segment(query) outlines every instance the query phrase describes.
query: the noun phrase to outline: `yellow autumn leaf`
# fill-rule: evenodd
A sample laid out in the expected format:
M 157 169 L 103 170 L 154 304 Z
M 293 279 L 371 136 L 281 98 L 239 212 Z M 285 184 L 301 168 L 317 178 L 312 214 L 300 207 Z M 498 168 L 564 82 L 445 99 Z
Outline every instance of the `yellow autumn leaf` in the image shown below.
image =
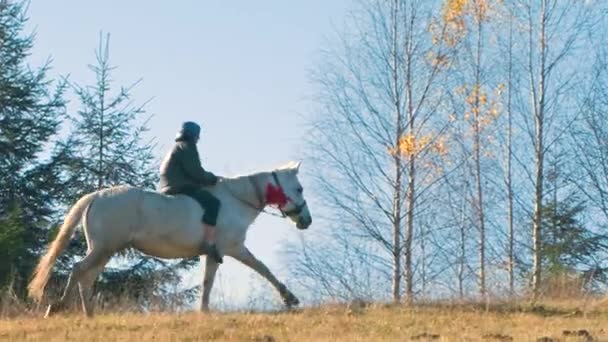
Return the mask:
M 402 156 L 413 156 L 417 155 L 426 149 L 427 149 L 439 155 L 443 155 L 447 154 L 447 146 L 444 139 L 437 138 L 433 142 L 433 136 L 429 134 L 416 137 L 412 134 L 407 134 L 401 138 L 397 147 L 389 150 L 392 155 L 398 154 Z

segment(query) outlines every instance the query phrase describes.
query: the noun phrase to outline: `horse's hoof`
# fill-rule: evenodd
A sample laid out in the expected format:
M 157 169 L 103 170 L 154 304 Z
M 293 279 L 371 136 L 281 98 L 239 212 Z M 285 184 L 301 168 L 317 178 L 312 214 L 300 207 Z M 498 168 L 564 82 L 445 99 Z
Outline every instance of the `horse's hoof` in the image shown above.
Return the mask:
M 287 288 L 284 284 L 282 284 L 278 287 L 279 293 L 280 293 L 284 303 L 288 308 L 299 305 L 300 303 L 299 299 L 292 293 Z
M 300 302 L 298 298 L 290 292 L 287 292 L 287 293 L 284 299 L 284 304 L 289 308 L 291 308 L 300 304 Z

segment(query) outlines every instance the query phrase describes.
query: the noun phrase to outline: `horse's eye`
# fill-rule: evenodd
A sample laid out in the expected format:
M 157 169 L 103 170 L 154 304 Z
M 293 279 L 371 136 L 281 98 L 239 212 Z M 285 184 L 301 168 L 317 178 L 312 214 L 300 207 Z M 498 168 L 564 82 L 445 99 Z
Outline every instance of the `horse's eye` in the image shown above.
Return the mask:
M 297 190 L 297 192 L 301 194 L 302 192 L 303 194 L 303 188 L 302 187 L 298 187 Z

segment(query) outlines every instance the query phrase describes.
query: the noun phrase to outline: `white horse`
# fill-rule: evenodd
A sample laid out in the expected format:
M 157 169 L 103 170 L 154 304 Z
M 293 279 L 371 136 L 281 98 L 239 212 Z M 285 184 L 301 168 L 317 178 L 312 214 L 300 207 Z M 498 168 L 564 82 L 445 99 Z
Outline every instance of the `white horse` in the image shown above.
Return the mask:
M 38 264 L 28 288 L 30 297 L 36 300 L 41 300 L 56 259 L 68 243 L 79 222 L 82 222 L 88 248 L 86 256 L 74 265 L 62 297 L 57 303 L 49 305 L 46 316 L 63 309 L 70 291 L 78 284 L 83 310 L 88 317 L 92 315 L 91 291 L 94 281 L 113 255 L 124 248 L 131 247 L 151 256 L 166 258 L 186 258 L 201 255 L 200 246 L 204 236 L 201 221 L 203 210 L 196 201 L 184 195 L 171 196 L 127 186 L 117 186 L 85 195 L 70 209 L 56 238 Z M 220 252 L 232 257 L 253 269 L 270 282 L 279 292 L 285 304 L 289 307 L 299 304 L 299 300 L 272 274 L 270 270 L 249 251 L 245 244 L 247 230 L 267 205 L 275 205 L 301 229 L 307 229 L 312 222 L 311 215 L 303 195 L 303 189 L 297 177 L 300 163 L 291 163 L 286 166 L 270 172 L 262 172 L 234 178 L 225 178 L 208 190 L 220 200 L 221 206 L 217 222 L 217 245 Z M 209 297 L 218 265 L 212 258 L 206 258 L 201 310 L 209 310 Z

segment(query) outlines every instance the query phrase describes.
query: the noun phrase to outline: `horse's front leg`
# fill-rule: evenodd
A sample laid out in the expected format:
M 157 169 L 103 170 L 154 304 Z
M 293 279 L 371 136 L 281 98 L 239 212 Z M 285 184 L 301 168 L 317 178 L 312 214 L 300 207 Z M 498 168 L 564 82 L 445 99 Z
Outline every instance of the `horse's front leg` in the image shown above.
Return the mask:
M 209 311 L 209 307 L 210 295 L 211 291 L 214 281 L 215 275 L 219 265 L 211 256 L 205 256 L 206 261 L 203 285 L 203 291 L 200 310 L 204 312 Z
M 259 260 L 244 246 L 240 251 L 240 252 L 230 256 L 232 257 L 256 271 L 259 274 L 268 280 L 279 292 L 286 306 L 289 307 L 295 306 L 299 304 L 298 298 L 289 291 L 286 286 L 277 279 L 263 262 Z

